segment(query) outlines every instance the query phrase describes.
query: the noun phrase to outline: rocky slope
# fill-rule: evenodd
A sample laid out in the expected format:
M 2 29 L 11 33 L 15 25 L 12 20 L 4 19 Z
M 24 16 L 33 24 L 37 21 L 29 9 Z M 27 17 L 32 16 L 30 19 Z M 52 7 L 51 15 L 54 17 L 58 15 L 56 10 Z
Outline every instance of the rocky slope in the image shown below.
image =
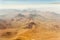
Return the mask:
M 59 40 L 60 36 L 59 34 L 58 36 L 60 29 L 60 14 L 58 14 L 54 12 L 44 11 L 46 12 L 39 10 L 23 10 L 9 9 L 2 9 L 4 10 L 0 10 L 0 40 L 6 40 L 4 39 L 8 40 L 56 40 L 54 39 Z M 57 37 L 59 38 L 54 38 Z M 56 34 L 56 32 L 57 32 L 57 33 Z M 53 36 L 53 34 L 54 34 L 54 35 Z M 41 36 L 40 37 L 40 35 L 41 35 Z M 56 35 L 56 36 L 55 37 L 55 35 Z M 45 36 L 46 36 L 46 37 L 45 38 Z M 25 37 L 26 37 L 26 38 L 25 39 Z M 9 38 L 10 38 L 11 39 L 9 39 Z M 17 38 L 19 39 L 16 39 Z M 20 38 L 21 38 L 22 39 L 20 39 Z M 46 39 L 46 38 L 47 38 L 48 39 Z M 52 39 L 49 39 L 50 38 Z

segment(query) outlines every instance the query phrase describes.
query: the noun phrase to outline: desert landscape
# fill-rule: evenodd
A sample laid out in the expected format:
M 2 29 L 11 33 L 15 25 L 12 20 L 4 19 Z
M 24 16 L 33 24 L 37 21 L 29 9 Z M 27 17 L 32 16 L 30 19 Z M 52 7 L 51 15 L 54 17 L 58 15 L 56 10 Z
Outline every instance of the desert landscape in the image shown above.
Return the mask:
M 30 9 L 32 10 L 26 9 L 22 10 L 14 9 L 1 9 L 0 12 L 1 16 L 0 14 L 0 40 L 60 40 L 60 14 L 54 13 L 56 12 L 44 11 L 39 10 L 33 9 L 35 10 Z

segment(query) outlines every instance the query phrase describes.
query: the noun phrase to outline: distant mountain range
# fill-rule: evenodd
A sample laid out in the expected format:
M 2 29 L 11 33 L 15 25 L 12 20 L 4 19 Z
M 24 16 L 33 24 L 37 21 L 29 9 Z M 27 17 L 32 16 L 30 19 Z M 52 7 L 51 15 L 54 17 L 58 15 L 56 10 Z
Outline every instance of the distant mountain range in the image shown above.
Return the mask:
M 23 17 L 36 18 L 36 17 L 39 18 L 52 20 L 60 20 L 60 14 L 58 14 L 54 12 L 47 12 L 49 11 L 43 12 L 45 11 L 41 12 L 40 10 L 22 10 L 10 9 L 2 9 L 4 10 L 0 10 L 0 19 L 6 19 L 4 18 L 9 19 L 10 19 L 18 16 Z

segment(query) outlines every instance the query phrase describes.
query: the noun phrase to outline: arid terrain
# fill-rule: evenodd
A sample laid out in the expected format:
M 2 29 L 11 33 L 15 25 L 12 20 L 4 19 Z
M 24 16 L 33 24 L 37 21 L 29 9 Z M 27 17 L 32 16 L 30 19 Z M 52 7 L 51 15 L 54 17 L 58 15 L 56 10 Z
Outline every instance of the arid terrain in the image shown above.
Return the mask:
M 4 10 L 0 10 L 0 15 L 1 13 L 0 18 L 0 40 L 60 40 L 60 14 L 56 14 L 55 12 L 44 11 L 46 12 L 38 10 L 23 10 L 9 9 L 2 9 Z

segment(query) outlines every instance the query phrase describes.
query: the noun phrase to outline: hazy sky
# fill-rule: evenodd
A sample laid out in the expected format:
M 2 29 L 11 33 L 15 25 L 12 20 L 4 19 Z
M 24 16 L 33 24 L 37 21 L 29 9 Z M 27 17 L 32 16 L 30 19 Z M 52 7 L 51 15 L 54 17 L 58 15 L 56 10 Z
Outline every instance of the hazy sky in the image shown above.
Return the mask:
M 42 4 L 53 3 L 60 3 L 60 0 L 0 0 L 0 4 Z
M 0 9 L 28 9 L 29 8 L 34 9 L 38 8 L 36 9 L 40 9 L 44 11 L 52 11 L 56 12 L 60 14 L 60 4 L 47 4 L 50 3 L 60 3 L 60 0 L 0 0 Z

